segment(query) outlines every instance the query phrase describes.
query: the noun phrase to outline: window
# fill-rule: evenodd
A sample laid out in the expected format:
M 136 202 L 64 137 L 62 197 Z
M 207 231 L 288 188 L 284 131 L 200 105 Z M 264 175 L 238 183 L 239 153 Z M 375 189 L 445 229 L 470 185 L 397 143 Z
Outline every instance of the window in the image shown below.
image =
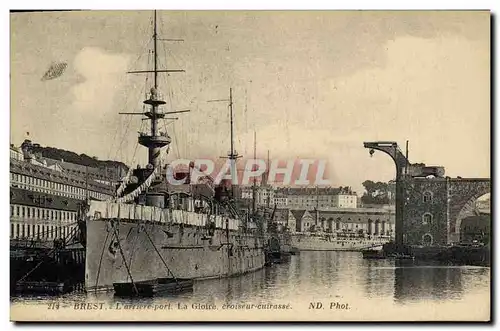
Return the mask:
M 11 209 L 11 213 L 10 216 L 13 217 L 14 215 L 14 206 L 11 206 L 10 209 Z
M 433 243 L 433 238 L 431 234 L 427 233 L 422 236 L 422 242 L 424 246 L 431 246 Z
M 426 203 L 432 202 L 432 193 L 428 191 L 427 191 L 423 193 L 423 202 Z
M 425 213 L 422 217 L 422 224 L 425 225 L 431 225 L 432 221 L 432 214 L 428 213 Z

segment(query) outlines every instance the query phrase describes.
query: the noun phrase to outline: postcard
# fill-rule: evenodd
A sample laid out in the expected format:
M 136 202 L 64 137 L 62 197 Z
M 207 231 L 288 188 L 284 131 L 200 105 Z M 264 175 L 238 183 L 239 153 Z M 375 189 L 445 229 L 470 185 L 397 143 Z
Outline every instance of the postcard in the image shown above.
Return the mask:
M 10 12 L 11 63 L 10 160 L 10 312 L 11 321 L 184 321 L 467 321 L 486 322 L 491 320 L 490 37 L 490 11 L 185 11 L 151 10 L 105 11 L 103 10 Z

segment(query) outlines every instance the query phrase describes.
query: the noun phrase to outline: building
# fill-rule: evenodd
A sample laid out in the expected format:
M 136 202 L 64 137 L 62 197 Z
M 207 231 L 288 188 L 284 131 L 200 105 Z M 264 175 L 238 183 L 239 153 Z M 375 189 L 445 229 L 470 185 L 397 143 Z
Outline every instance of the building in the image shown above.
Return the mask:
M 255 189 L 256 202 L 255 200 L 256 206 L 265 207 L 273 207 L 277 202 L 275 199 L 275 189 L 270 186 L 267 185 L 263 186 L 256 186 L 255 188 L 252 186 L 243 186 L 239 187 L 239 195 L 240 199 L 249 203 L 250 204 L 253 198 L 254 192 Z M 277 199 L 280 204 L 278 207 L 282 206 L 286 206 L 286 202 L 282 201 L 282 199 Z
M 339 208 L 334 209 L 312 211 L 308 211 L 304 209 L 296 210 L 289 210 L 288 223 L 286 227 L 290 232 L 317 232 L 351 234 L 373 237 L 394 237 L 395 233 L 395 212 L 382 209 L 353 209 Z M 284 217 L 281 215 L 281 221 L 284 222 Z
M 276 225 L 277 232 L 281 232 L 286 230 L 290 230 L 292 227 L 294 232 L 295 230 L 295 225 L 293 216 L 288 208 L 276 208 L 274 215 L 273 221 Z
M 278 193 L 275 193 L 272 204 L 277 206 L 277 208 L 284 208 L 288 206 L 288 197 L 284 194 L 280 192 L 276 192 Z
M 325 210 L 331 208 L 357 208 L 358 200 L 356 193 L 351 191 L 349 187 L 342 188 L 275 188 L 269 185 L 262 184 L 256 187 L 256 206 L 267 206 L 271 207 L 276 205 L 279 208 L 302 209 L 311 210 L 320 209 Z M 242 186 L 240 192 L 240 198 L 244 200 L 252 200 L 253 196 L 253 186 Z
M 257 187 L 257 191 L 256 192 L 257 196 L 256 203 L 259 206 L 273 206 L 274 199 L 275 193 L 275 188 L 269 185 L 262 185 Z
M 490 179 L 471 178 L 469 179 L 444 177 L 446 178 L 406 178 L 403 182 L 405 195 L 402 221 L 402 239 L 404 244 L 411 246 L 443 246 L 460 242 L 466 225 L 462 220 L 474 216 L 478 216 L 482 214 L 476 201 L 484 201 L 480 198 L 491 192 Z
M 253 187 L 251 186 L 241 186 L 239 191 L 240 193 L 240 198 L 243 199 L 248 200 L 252 200 L 253 198 Z
M 99 182 L 106 185 L 116 185 L 127 173 L 128 169 L 121 167 L 105 167 L 97 168 L 93 167 L 85 166 L 78 164 L 67 162 L 63 160 L 55 160 L 47 158 L 43 158 L 43 159 L 49 167 L 57 167 L 66 173 L 69 174 L 80 177 L 87 177 L 92 180 Z
M 421 245 L 428 246 L 436 244 L 443 245 L 447 245 L 448 210 L 447 206 L 448 192 L 448 187 L 446 179 L 437 178 L 430 180 L 423 178 L 409 180 L 407 183 L 406 198 L 404 213 L 404 220 L 403 243 L 410 245 Z
M 77 230 L 78 213 L 84 199 L 106 200 L 113 197 L 115 177 L 99 177 L 104 181 L 98 181 L 91 174 L 99 174 L 97 170 L 87 168 L 84 173 L 80 165 L 78 168 L 65 162 L 51 162 L 44 158 L 30 153 L 30 149 L 19 149 L 11 145 L 10 152 L 10 238 L 15 241 L 14 245 L 29 241 L 34 242 L 52 242 L 56 239 L 66 239 L 75 234 Z M 79 169 L 78 173 L 68 169 Z
M 325 188 L 281 188 L 277 190 L 276 194 L 287 197 L 287 207 L 294 209 L 304 209 L 309 210 L 335 208 L 356 208 L 358 203 L 357 195 L 348 187 L 335 188 L 327 187 Z
M 395 211 L 384 209 L 377 209 L 371 208 L 363 209 L 359 208 L 355 209 L 337 208 L 338 209 L 322 210 L 318 211 L 318 222 L 319 228 L 325 232 L 334 233 L 355 233 L 359 235 L 382 236 L 393 237 L 395 234 Z
M 332 207 L 343 208 L 356 208 L 357 206 L 357 195 L 355 194 L 344 193 L 340 193 L 335 196 L 334 202 L 334 206 Z
M 13 160 L 11 159 L 22 161 L 24 160 L 24 157 L 22 152 L 20 148 L 14 147 L 14 146 L 12 143 L 10 146 L 10 159 Z

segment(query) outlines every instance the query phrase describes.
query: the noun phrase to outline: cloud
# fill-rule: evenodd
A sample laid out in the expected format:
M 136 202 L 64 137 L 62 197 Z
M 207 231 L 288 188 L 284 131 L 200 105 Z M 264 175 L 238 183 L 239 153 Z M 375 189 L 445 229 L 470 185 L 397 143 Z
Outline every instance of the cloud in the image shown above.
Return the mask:
M 117 93 L 121 90 L 129 61 L 129 55 L 118 53 L 109 53 L 99 48 L 88 47 L 80 50 L 76 55 L 72 64 L 72 69 L 79 78 L 70 90 L 71 99 L 70 103 L 64 110 L 58 112 L 59 122 L 64 124 L 54 128 L 54 132 L 65 137 L 64 142 L 58 144 L 61 148 L 65 148 L 102 157 L 110 157 L 109 152 L 113 134 L 117 129 L 116 117 L 120 107 Z
M 76 56 L 74 62 L 75 70 L 84 77 L 84 81 L 74 86 L 72 90 L 74 100 L 71 107 L 74 111 L 93 112 L 105 113 L 110 110 L 116 91 L 119 89 L 121 81 L 129 63 L 129 56 L 124 54 L 118 54 L 108 53 L 99 48 L 93 48 L 89 47 L 81 50 Z
M 360 183 L 366 179 L 389 180 L 395 176 L 394 165 L 388 156 L 376 153 L 372 159 L 363 147 L 363 141 L 390 140 L 397 141 L 403 148 L 406 140 L 410 141 L 410 161 L 437 165 L 444 165 L 450 176 L 489 176 L 489 50 L 473 40 L 452 36 L 428 38 L 406 36 L 387 41 L 383 46 L 385 50 L 385 66 L 366 67 L 350 75 L 318 80 L 301 80 L 296 72 L 286 77 L 267 75 L 268 81 L 261 86 L 253 85 L 251 107 L 254 111 L 251 116 L 252 124 L 245 132 L 242 97 L 235 101 L 239 116 L 237 127 L 238 150 L 253 153 L 253 126 L 257 132 L 259 153 L 263 154 L 268 148 L 272 155 L 289 158 L 314 156 L 328 158 L 335 185 L 352 185 L 360 192 Z M 216 131 L 211 123 L 192 123 L 198 130 L 192 130 L 189 135 L 195 135 L 200 132 L 199 138 L 190 141 L 199 141 L 197 151 L 219 150 L 219 154 L 228 150 L 229 142 L 226 121 L 221 121 Z

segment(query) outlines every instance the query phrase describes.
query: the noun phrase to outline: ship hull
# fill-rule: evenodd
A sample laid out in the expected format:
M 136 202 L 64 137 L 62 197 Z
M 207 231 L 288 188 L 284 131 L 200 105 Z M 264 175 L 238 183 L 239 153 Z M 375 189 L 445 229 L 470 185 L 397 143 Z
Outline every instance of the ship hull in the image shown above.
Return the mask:
M 371 248 L 380 247 L 385 243 L 389 242 L 389 238 L 341 238 L 330 235 L 316 235 L 299 233 L 291 234 L 291 242 L 290 246 L 300 251 L 360 251 Z
M 257 270 L 263 267 L 265 262 L 265 256 L 262 239 L 256 235 L 235 230 L 217 228 L 210 234 L 206 227 L 196 225 L 141 222 L 131 220 L 125 221 L 120 221 L 105 219 L 94 219 L 87 222 L 86 268 L 85 283 L 86 291 L 109 290 L 113 289 L 113 283 L 121 283 L 143 281 L 161 278 L 203 279 L 229 277 Z

